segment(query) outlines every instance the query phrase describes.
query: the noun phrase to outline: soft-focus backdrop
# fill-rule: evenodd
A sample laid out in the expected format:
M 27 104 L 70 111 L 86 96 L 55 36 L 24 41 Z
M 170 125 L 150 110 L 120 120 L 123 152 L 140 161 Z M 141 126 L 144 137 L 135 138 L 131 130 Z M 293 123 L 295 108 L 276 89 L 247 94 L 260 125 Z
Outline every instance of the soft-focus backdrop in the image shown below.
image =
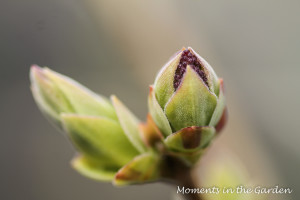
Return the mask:
M 278 185 L 294 189 L 293 195 L 280 196 L 279 199 L 300 199 L 300 176 L 299 178 L 300 160 L 299 104 L 300 100 L 300 58 L 300 1 L 260 0 L 247 1 L 231 0 L 226 1 L 174 0 L 131 1 L 77 0 L 0 0 L 0 85 L 1 89 L 0 108 L 1 113 L 0 152 L 0 199 L 15 200 L 45 200 L 120 199 L 170 199 L 170 193 L 174 188 L 160 184 L 152 184 L 122 188 L 115 188 L 109 183 L 99 183 L 82 177 L 70 167 L 69 162 L 74 154 L 74 150 L 68 141 L 46 121 L 37 108 L 30 93 L 28 73 L 31 64 L 46 66 L 75 79 L 97 92 L 106 95 L 115 94 L 142 119 L 146 117 L 148 85 L 152 83 L 157 72 L 173 53 L 185 46 L 191 46 L 211 64 L 219 76 L 224 78 L 230 118 L 225 130 L 211 147 L 210 151 L 225 149 L 233 154 L 246 166 L 251 179 L 269 186 Z

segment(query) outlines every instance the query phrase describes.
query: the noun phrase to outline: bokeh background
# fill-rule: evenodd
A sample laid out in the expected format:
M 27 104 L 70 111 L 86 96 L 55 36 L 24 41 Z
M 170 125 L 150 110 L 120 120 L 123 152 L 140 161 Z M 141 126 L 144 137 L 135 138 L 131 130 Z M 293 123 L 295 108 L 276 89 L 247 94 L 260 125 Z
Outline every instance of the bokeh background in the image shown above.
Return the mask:
M 0 86 L 1 90 L 0 107 L 1 114 L 0 151 L 0 199 L 19 200 L 45 200 L 120 199 L 170 199 L 170 193 L 174 188 L 160 184 L 151 184 L 121 188 L 115 188 L 109 183 L 99 183 L 82 177 L 70 167 L 69 162 L 74 154 L 74 150 L 68 141 L 46 121 L 37 108 L 30 93 L 28 73 L 31 64 L 46 66 L 75 79 L 97 92 L 106 95 L 115 94 L 142 119 L 146 117 L 148 85 L 152 83 L 157 72 L 173 53 L 185 46 L 191 46 L 213 66 L 218 75 L 224 78 L 230 118 L 226 129 L 216 140 L 209 151 L 230 152 L 246 166 L 251 179 L 269 186 L 280 185 L 294 190 L 292 195 L 279 196 L 279 199 L 299 199 L 300 177 L 300 133 L 299 129 L 300 75 L 300 38 L 300 1 L 262 0 L 242 1 L 236 0 L 220 1 L 180 0 L 124 1 L 84 0 L 0 0 Z

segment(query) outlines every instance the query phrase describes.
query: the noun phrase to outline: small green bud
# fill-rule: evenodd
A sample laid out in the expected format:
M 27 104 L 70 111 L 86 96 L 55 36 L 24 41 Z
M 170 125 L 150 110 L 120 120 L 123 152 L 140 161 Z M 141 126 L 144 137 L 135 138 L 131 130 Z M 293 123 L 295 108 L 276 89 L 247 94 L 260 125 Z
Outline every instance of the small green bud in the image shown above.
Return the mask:
M 142 135 L 140 131 L 140 122 L 121 101 L 114 96 L 111 97 L 111 102 L 107 99 L 91 91 L 70 78 L 53 71 L 47 68 L 41 68 L 37 66 L 32 66 L 30 71 L 31 87 L 34 98 L 41 111 L 62 130 L 66 133 L 80 154 L 74 158 L 71 165 L 80 173 L 90 178 L 105 181 L 111 181 L 115 179 L 115 184 L 129 184 L 144 181 L 150 181 L 157 177 L 157 173 L 158 167 L 151 169 L 154 174 L 149 174 L 147 163 L 157 160 L 155 154 L 148 154 L 148 149 L 142 139 Z M 139 176 L 133 176 L 133 171 L 136 168 L 141 171 Z M 118 173 L 118 177 L 114 176 Z M 127 177 L 126 181 L 123 177 Z
M 219 79 L 210 65 L 191 48 L 181 51 L 164 66 L 157 76 L 153 87 L 154 93 L 149 100 L 149 109 L 152 116 L 156 122 L 161 121 L 162 113 L 160 112 L 158 120 L 158 111 L 153 111 L 154 105 L 158 103 L 169 122 L 172 132 L 175 132 L 186 127 L 195 126 L 216 126 L 220 119 L 225 109 L 225 100 L 222 88 L 222 79 Z M 162 132 L 166 134 L 170 134 L 169 128 L 162 128 Z M 162 125 L 157 125 L 161 128 Z
M 225 123 L 226 119 L 225 99 L 222 79 L 219 79 L 210 65 L 191 48 L 183 49 L 178 53 L 161 69 L 156 78 L 154 85 L 150 87 L 150 91 L 148 99 L 148 104 L 150 115 L 160 131 L 165 137 L 164 142 L 168 149 L 175 152 L 187 162 L 193 163 L 197 160 L 197 156 L 201 154 L 201 150 L 207 147 L 215 134 L 221 130 Z
M 111 103 L 106 98 L 96 94 L 78 83 L 70 78 L 53 71 L 47 68 L 41 68 L 36 65 L 32 66 L 30 71 L 31 87 L 33 94 L 35 100 L 41 110 L 55 122 L 59 122 L 60 114 L 63 113 L 74 113 L 88 115 L 101 116 L 110 118 L 116 120 L 117 118 L 115 111 Z

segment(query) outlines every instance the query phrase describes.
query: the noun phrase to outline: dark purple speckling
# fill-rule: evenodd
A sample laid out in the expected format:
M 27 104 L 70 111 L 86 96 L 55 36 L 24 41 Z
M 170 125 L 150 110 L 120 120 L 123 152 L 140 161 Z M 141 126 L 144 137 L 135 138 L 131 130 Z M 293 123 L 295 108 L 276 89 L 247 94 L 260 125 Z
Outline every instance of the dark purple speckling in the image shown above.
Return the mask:
M 186 49 L 188 50 L 184 50 L 181 56 L 180 61 L 175 72 L 175 75 L 173 85 L 176 91 L 179 86 L 182 80 L 183 76 L 186 71 L 187 64 L 188 65 L 190 65 L 197 73 L 202 79 L 207 86 L 208 86 L 207 78 L 204 72 L 204 70 L 196 56 L 191 53 L 190 50 Z

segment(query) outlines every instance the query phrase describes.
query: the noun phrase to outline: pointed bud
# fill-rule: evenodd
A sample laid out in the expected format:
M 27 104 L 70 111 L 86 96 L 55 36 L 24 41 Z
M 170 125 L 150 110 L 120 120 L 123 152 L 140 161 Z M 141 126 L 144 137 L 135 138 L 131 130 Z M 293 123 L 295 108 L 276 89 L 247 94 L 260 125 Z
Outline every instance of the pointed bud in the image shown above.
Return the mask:
M 203 153 L 205 148 L 209 145 L 214 136 L 222 129 L 225 124 L 227 116 L 226 113 L 223 80 L 218 78 L 211 66 L 190 47 L 187 49 L 184 48 L 175 55 L 161 70 L 157 76 L 154 85 L 150 87 L 150 91 L 148 101 L 149 112 L 153 120 L 164 137 L 164 144 L 169 154 L 183 160 L 187 165 L 191 165 L 195 163 Z
M 196 127 L 207 126 L 217 126 L 225 110 L 225 101 L 223 87 L 223 81 L 217 77 L 214 71 L 209 64 L 190 47 L 187 49 L 183 49 L 164 66 L 157 76 L 153 87 L 153 91 L 150 91 L 149 102 L 149 107 L 150 113 L 153 119 L 162 132 L 166 135 L 170 134 L 168 126 L 175 132 L 187 127 L 198 126 Z
M 129 163 L 136 157 L 148 150 L 142 139 L 140 131 L 140 122 L 121 101 L 114 96 L 111 97 L 111 102 L 102 96 L 98 95 L 71 79 L 47 68 L 41 68 L 33 65 L 30 72 L 31 86 L 34 98 L 40 109 L 62 130 L 66 133 L 80 154 L 72 162 L 73 167 L 79 172 L 87 177 L 99 180 L 113 180 L 118 171 Z M 125 172 L 129 171 L 123 170 L 122 175 L 127 176 Z
M 88 89 L 71 79 L 47 68 L 41 68 L 36 65 L 32 66 L 30 71 L 31 87 L 33 94 L 35 100 L 41 110 L 55 122 L 59 123 L 59 117 L 61 113 L 73 113 L 89 115 L 102 116 L 107 117 L 113 119 L 117 119 L 116 114 L 112 105 L 107 99 L 101 96 L 94 93 Z

